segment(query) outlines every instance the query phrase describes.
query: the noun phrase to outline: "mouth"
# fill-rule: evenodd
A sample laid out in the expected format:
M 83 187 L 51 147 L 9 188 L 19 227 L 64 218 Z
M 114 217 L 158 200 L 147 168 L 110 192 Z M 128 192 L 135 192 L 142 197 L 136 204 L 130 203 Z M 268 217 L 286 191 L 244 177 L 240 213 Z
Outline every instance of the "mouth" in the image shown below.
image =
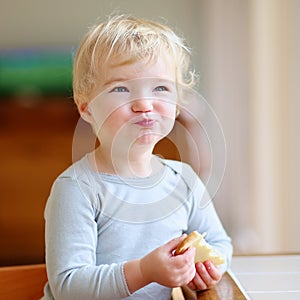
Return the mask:
M 148 118 L 142 118 L 140 119 L 135 122 L 134 123 L 134 124 L 142 127 L 149 128 L 153 127 L 156 121 L 154 119 Z

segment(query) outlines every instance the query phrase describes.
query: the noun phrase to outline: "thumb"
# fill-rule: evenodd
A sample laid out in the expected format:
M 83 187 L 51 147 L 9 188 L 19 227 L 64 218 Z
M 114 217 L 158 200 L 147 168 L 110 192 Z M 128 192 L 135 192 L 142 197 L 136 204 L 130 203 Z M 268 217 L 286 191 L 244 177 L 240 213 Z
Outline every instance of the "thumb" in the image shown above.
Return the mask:
M 188 235 L 184 234 L 180 236 L 171 240 L 165 244 L 165 245 L 170 252 L 173 252 L 177 247 L 187 236 Z

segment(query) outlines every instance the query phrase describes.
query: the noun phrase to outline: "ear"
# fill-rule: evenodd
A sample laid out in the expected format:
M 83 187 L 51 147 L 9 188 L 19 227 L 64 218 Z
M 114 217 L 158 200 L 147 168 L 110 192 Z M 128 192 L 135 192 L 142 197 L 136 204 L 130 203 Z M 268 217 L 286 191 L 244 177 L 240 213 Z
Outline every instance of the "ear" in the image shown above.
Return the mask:
M 93 120 L 93 118 L 88 106 L 88 103 L 84 102 L 82 103 L 78 103 L 77 106 L 80 114 L 83 119 L 87 122 L 91 124 L 92 124 Z

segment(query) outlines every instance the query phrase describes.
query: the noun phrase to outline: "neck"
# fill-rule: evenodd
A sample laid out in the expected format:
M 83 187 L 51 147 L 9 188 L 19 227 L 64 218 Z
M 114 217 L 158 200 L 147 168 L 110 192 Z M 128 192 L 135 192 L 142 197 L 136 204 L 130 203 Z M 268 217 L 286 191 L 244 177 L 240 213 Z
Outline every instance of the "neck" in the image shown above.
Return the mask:
M 101 146 L 95 150 L 92 156 L 93 163 L 97 171 L 109 174 L 116 174 L 125 177 L 145 177 L 157 172 L 158 166 L 158 162 L 156 157 L 152 155 L 152 151 L 131 151 L 126 155 L 123 153 L 115 153 L 114 152 L 112 156 L 110 151 L 105 151 Z

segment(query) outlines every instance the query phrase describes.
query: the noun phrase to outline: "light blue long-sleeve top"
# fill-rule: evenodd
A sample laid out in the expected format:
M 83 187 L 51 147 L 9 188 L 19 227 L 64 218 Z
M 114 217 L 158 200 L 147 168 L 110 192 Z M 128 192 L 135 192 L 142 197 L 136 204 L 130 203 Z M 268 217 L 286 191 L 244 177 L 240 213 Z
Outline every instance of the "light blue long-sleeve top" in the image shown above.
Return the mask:
M 82 300 L 95 299 L 105 300 L 130 299 L 150 299 L 169 300 L 171 296 L 171 289 L 160 285 L 156 283 L 152 283 L 132 294 L 128 290 L 123 268 L 126 261 L 143 257 L 151 251 L 183 233 L 188 233 L 194 230 L 207 233 L 206 238 L 207 242 L 226 255 L 226 263 L 221 266 L 223 272 L 229 267 L 232 254 L 231 240 L 226 233 L 218 217 L 212 202 L 207 194 L 203 184 L 191 167 L 186 164 L 176 161 L 160 159 L 163 167 L 159 173 L 148 177 L 140 178 L 123 178 L 116 175 L 105 174 L 93 171 L 86 155 L 62 173 L 54 183 L 45 209 L 46 229 L 46 261 L 48 280 L 44 290 L 44 299 L 78 299 Z

